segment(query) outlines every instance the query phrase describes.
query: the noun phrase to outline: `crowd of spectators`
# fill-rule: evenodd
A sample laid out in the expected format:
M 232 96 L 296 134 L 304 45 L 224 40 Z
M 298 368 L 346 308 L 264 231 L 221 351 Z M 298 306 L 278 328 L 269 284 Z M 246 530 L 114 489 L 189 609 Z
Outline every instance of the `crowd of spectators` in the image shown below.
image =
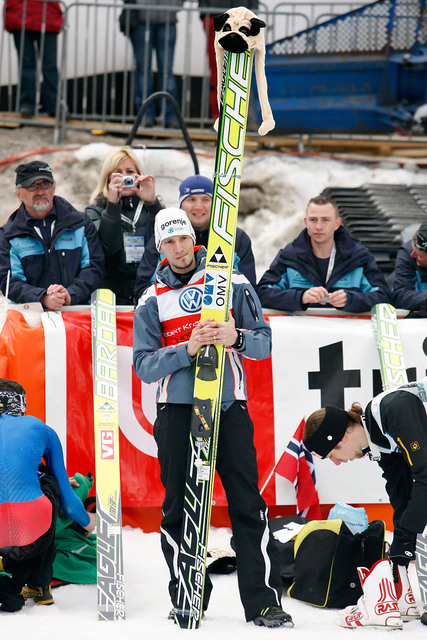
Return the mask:
M 129 147 L 125 146 L 112 151 L 104 161 L 96 187 L 84 212 L 79 212 L 62 197 L 55 194 L 56 187 L 52 169 L 45 161 L 32 161 L 16 167 L 15 191 L 20 204 L 0 230 L 0 285 L 2 293 L 14 303 L 40 302 L 46 309 L 59 310 L 65 305 L 88 304 L 93 291 L 100 287 L 112 289 L 119 305 L 136 305 L 142 294 L 154 281 L 157 266 L 164 257 L 157 249 L 154 238 L 154 225 L 157 213 L 163 209 L 161 196 L 156 195 L 155 176 L 144 173 L 135 152 Z M 238 226 L 236 236 L 234 269 L 241 272 L 256 289 L 263 308 L 286 312 L 304 311 L 310 308 L 333 308 L 344 312 L 359 313 L 368 311 L 376 304 L 389 301 L 397 308 L 421 314 L 426 312 L 427 288 L 427 220 L 398 251 L 392 290 L 372 255 L 360 241 L 353 238 L 344 227 L 335 201 L 325 194 L 309 199 L 304 220 L 305 227 L 295 239 L 279 251 L 257 284 L 254 256 L 249 236 Z M 207 247 L 213 190 L 211 178 L 193 174 L 181 182 L 176 203 L 187 215 L 194 229 L 197 244 Z

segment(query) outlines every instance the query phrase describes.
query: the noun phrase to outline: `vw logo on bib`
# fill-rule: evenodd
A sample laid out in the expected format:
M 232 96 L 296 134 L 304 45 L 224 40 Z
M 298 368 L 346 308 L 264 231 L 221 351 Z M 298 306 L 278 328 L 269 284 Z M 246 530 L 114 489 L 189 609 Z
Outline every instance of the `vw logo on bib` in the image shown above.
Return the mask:
M 184 292 L 180 295 L 179 300 L 180 307 L 186 312 L 191 313 L 197 312 L 201 309 L 202 303 L 202 293 L 199 288 L 193 287 L 189 287 L 191 288 L 186 288 Z

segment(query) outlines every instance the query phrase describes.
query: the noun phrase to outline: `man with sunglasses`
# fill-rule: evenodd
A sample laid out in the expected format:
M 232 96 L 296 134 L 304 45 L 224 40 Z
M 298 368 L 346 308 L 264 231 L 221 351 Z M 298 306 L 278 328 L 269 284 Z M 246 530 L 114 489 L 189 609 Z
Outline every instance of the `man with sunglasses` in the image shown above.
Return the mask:
M 426 309 L 427 305 L 427 221 L 425 221 L 414 234 L 412 239 L 400 247 L 397 253 L 395 268 L 395 274 L 393 284 L 393 303 L 396 308 L 415 310 Z
M 68 202 L 55 194 L 55 184 L 51 167 L 46 163 L 39 160 L 17 166 L 15 192 L 21 204 L 0 230 L 0 289 L 14 303 L 40 302 L 47 309 L 60 310 L 63 305 L 87 304 L 93 291 L 99 287 L 103 276 L 104 255 L 95 227 L 86 214 L 79 212 Z

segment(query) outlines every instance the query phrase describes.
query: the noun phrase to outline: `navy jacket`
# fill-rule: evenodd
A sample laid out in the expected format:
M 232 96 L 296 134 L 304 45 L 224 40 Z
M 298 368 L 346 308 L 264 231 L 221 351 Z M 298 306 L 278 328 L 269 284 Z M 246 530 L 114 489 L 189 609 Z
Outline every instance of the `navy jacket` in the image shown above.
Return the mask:
M 159 254 L 155 246 L 155 240 L 153 236 L 147 245 L 146 249 L 138 266 L 137 271 L 134 291 L 136 300 L 138 300 L 147 288 L 153 284 L 155 280 L 155 272 L 159 263 L 164 256 Z M 241 229 L 237 227 L 236 234 L 234 261 L 233 267 L 237 271 L 241 272 L 255 288 L 256 281 L 255 262 L 250 237 Z M 196 245 L 201 245 L 207 248 L 209 229 L 202 231 L 195 230 L 196 240 Z
M 32 224 L 23 204 L 13 213 L 7 222 L 0 230 L 0 288 L 5 294 L 8 271 L 10 270 L 9 297 L 13 302 L 19 303 L 40 301 L 50 284 L 61 284 L 68 290 L 73 305 L 89 303 L 92 292 L 99 287 L 103 277 L 104 254 L 95 227 L 86 214 L 79 212 L 63 198 L 54 195 L 53 202 L 56 214 L 56 220 L 49 246 L 39 235 Z
M 298 311 L 307 309 L 307 305 L 302 304 L 302 296 L 305 290 L 312 287 L 323 286 L 330 292 L 341 289 L 345 289 L 349 299 L 343 311 L 356 313 L 368 311 L 377 303 L 390 302 L 391 294 L 384 277 L 371 253 L 361 242 L 353 238 L 341 225 L 335 233 L 336 256 L 333 270 L 327 283 L 321 282 L 312 251 L 310 238 L 305 228 L 298 237 L 279 252 L 270 267 L 264 274 L 258 284 L 257 291 L 263 307 L 285 311 Z M 309 305 L 322 308 L 324 305 Z M 325 307 L 332 307 L 326 303 Z
M 427 269 L 418 267 L 414 258 L 410 256 L 412 249 L 412 239 L 399 248 L 397 253 L 395 267 L 395 273 L 393 283 L 393 303 L 396 308 L 407 309 L 412 309 L 424 306 L 427 301 Z

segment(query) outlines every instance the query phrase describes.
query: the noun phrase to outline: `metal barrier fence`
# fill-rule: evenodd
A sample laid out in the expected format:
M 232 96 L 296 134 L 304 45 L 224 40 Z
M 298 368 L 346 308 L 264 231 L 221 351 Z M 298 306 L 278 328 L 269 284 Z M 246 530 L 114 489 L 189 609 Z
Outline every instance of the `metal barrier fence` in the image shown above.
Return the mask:
M 313 28 L 305 29 L 295 35 L 287 36 L 282 41 L 276 40 L 267 52 L 273 56 L 297 56 L 330 54 L 363 53 L 393 52 L 412 51 L 418 46 L 425 46 L 427 33 L 427 12 L 426 0 L 379 0 L 374 3 L 357 9 L 348 14 L 330 18 Z
M 42 110 L 43 84 L 42 61 L 46 40 L 46 4 L 54 0 L 37 0 L 44 4 L 44 14 L 38 46 L 36 73 L 34 116 L 25 121 L 29 124 L 54 127 L 54 140 L 64 139 L 67 130 L 72 128 L 89 129 L 128 130 L 135 120 L 137 110 L 134 103 L 135 80 L 133 48 L 129 36 L 131 11 L 139 7 L 135 4 L 124 4 L 119 0 L 66 1 L 60 3 L 64 16 L 63 28 L 57 39 L 59 78 L 55 115 L 49 118 Z M 183 7 L 178 7 L 173 75 L 177 78 L 180 109 L 187 125 L 202 128 L 212 126 L 209 105 L 210 76 L 207 52 L 207 40 L 212 33 L 211 20 L 206 19 L 204 31 L 201 15 L 212 16 L 224 11 L 220 8 L 203 8 L 203 1 L 186 0 Z M 366 0 L 357 2 L 336 2 L 281 2 L 272 7 L 261 1 L 257 14 L 266 22 L 266 43 L 285 38 L 295 33 L 366 4 Z M 22 56 L 25 32 L 23 27 L 20 32 L 19 51 L 15 48 L 12 36 L 3 29 L 0 36 L 0 123 L 16 124 L 21 121 L 19 101 L 22 90 Z M 147 49 L 149 29 L 152 24 L 150 15 L 161 9 L 165 13 L 166 44 L 170 32 L 174 25 L 176 7 L 153 4 L 147 7 L 145 43 Z M 124 33 L 120 32 L 118 19 L 124 9 Z M 147 98 L 147 85 L 144 79 L 142 96 Z M 165 83 L 156 89 L 163 92 L 166 88 Z M 159 118 L 160 124 L 164 124 L 163 110 Z M 24 0 L 23 11 L 26 11 L 27 0 Z M 155 75 L 161 75 L 154 64 Z M 147 78 L 148 67 L 142 77 Z

